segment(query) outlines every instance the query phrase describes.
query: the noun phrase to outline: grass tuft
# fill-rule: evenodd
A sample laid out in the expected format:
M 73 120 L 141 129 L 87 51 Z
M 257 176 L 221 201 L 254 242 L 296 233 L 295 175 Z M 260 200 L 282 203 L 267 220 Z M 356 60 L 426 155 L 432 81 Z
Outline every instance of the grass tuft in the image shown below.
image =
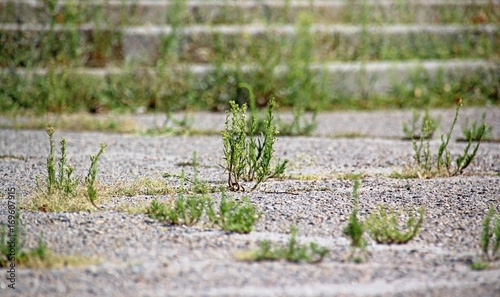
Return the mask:
M 160 203 L 155 200 L 152 201 L 150 206 L 147 211 L 148 215 L 152 218 L 175 225 L 193 225 L 201 221 L 204 214 L 211 224 L 219 227 L 228 232 L 247 233 L 252 231 L 253 227 L 260 217 L 261 213 L 257 211 L 256 207 L 251 204 L 247 197 L 243 197 L 242 201 L 230 200 L 222 189 L 220 204 L 216 209 L 215 203 L 212 197 L 205 193 L 200 195 L 195 194 L 191 194 L 186 197 L 183 193 L 172 203 L 168 204 Z
M 418 218 L 411 212 L 406 213 L 398 212 L 383 205 L 379 205 L 377 211 L 368 216 L 368 217 L 364 222 L 365 228 L 372 239 L 379 243 L 390 244 L 403 244 L 414 238 L 420 232 L 420 228 L 423 222 L 424 216 L 424 210 L 420 209 L 418 212 Z M 402 220 L 406 217 L 406 221 Z
M 260 217 L 261 213 L 257 211 L 256 207 L 249 201 L 248 197 L 243 197 L 241 203 L 233 199 L 228 199 L 224 191 L 221 194 L 221 200 L 219 205 L 218 214 L 214 209 L 212 203 L 207 211 L 210 221 L 216 225 L 220 226 L 224 230 L 228 232 L 249 233 L 253 230 L 253 227 Z
M 329 253 L 328 249 L 324 248 L 313 242 L 308 245 L 300 245 L 296 239 L 298 231 L 295 225 L 291 225 L 290 230 L 291 234 L 288 243 L 285 247 L 279 247 L 273 246 L 271 242 L 266 240 L 259 242 L 259 247 L 257 250 L 248 252 L 240 252 L 237 256 L 238 259 L 244 261 L 272 261 L 285 260 L 290 262 L 299 263 L 299 262 L 316 263 L 321 262 Z

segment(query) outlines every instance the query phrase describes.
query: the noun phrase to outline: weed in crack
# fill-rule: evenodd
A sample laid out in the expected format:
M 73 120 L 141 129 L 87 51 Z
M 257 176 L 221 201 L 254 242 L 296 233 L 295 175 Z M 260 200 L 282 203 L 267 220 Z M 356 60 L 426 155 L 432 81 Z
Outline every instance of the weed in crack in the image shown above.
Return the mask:
M 435 132 L 438 128 L 440 124 L 440 118 L 434 118 L 430 116 L 428 110 L 425 110 L 424 114 L 421 121 L 421 127 L 419 132 L 417 126 L 419 122 L 421 115 L 415 110 L 413 110 L 412 115 L 412 120 L 409 122 L 405 122 L 402 124 L 403 128 L 404 137 L 403 139 L 411 140 L 416 139 L 414 140 L 425 139 L 431 139 Z
M 424 216 L 424 209 L 418 209 L 418 220 L 412 212 L 402 213 L 386 207 L 385 205 L 379 205 L 378 210 L 368 216 L 368 218 L 363 222 L 366 230 L 372 239 L 379 243 L 390 244 L 403 244 L 414 238 L 420 232 L 420 228 L 423 222 Z M 401 224 L 401 217 L 406 217 L 408 219 Z
M 463 139 L 462 137 L 457 140 L 461 141 L 467 141 L 470 139 L 473 141 L 490 140 L 492 139 L 492 127 L 485 122 L 486 113 L 483 113 L 482 116 L 481 123 L 475 122 L 469 123 L 469 119 L 467 117 L 465 125 L 462 128 Z
M 457 121 L 460 109 L 462 105 L 462 99 L 456 108 L 454 117 L 448 133 L 445 135 L 441 135 L 441 142 L 437 152 L 433 155 L 430 148 L 429 140 L 425 141 L 423 136 L 418 140 L 414 138 L 412 140 L 413 149 L 415 153 L 414 158 L 417 168 L 410 168 L 403 172 L 390 174 L 393 177 L 399 178 L 408 177 L 412 178 L 417 177 L 421 178 L 444 177 L 455 176 L 462 173 L 471 163 L 476 155 L 482 139 L 485 134 L 486 126 L 484 122 L 478 127 L 474 133 L 469 133 L 466 146 L 461 154 L 456 157 L 453 165 L 451 154 L 448 148 L 450 138 Z M 429 126 L 423 123 L 420 135 L 429 135 Z M 477 139 L 474 148 L 470 151 L 474 141 L 473 137 Z
M 90 156 L 91 163 L 86 180 L 87 192 L 87 196 L 92 204 L 93 205 L 97 208 L 99 208 L 95 203 L 95 202 L 97 198 L 97 190 L 95 186 L 95 182 L 97 177 L 98 169 L 97 167 L 100 156 L 104 153 L 106 146 L 106 144 L 102 143 L 100 145 L 100 149 L 98 153 L 98 154 Z
M 100 151 L 95 155 L 90 156 L 91 162 L 85 182 L 82 183 L 79 179 L 72 176 L 74 170 L 73 166 L 67 164 L 66 145 L 66 141 L 63 137 L 61 141 L 61 156 L 59 162 L 58 173 L 56 169 L 55 152 L 55 145 L 53 137 L 54 131 L 53 127 L 48 125 L 46 131 L 49 137 L 49 153 L 46 164 L 47 170 L 47 175 L 45 179 L 45 185 L 46 189 L 44 192 L 37 176 L 37 191 L 27 204 L 27 208 L 42 211 L 70 211 L 89 210 L 85 205 L 84 200 L 90 201 L 94 207 L 99 208 L 96 204 L 97 196 L 97 187 L 96 182 L 98 170 L 98 161 L 100 157 L 104 152 L 106 145 L 102 143 L 100 145 Z M 82 187 L 86 187 L 86 195 L 82 193 Z
M 206 211 L 211 222 L 219 226 L 224 230 L 228 232 L 247 233 L 251 232 L 255 223 L 257 222 L 261 215 L 261 213 L 257 211 L 256 207 L 249 201 L 248 197 L 243 197 L 241 203 L 233 199 L 228 199 L 224 191 L 221 194 L 221 199 L 218 212 L 215 211 L 213 204 L 209 204 L 209 209 Z
M 60 190 L 66 194 L 71 195 L 75 193 L 78 181 L 71 176 L 74 170 L 74 167 L 70 165 L 67 165 L 66 146 L 66 141 L 63 137 L 60 142 L 61 146 L 61 157 L 59 163 L 59 172 L 58 176 L 56 172 L 55 149 L 55 144 L 53 138 L 54 130 L 52 126 L 48 126 L 46 130 L 49 137 L 49 155 L 47 159 L 47 177 L 46 179 L 47 193 L 52 195 L 53 191 Z
M 251 117 L 249 128 L 247 130 L 246 111 L 247 107 L 245 103 L 240 107 L 231 100 L 231 110 L 227 113 L 225 125 L 225 129 L 221 132 L 224 146 L 224 155 L 226 162 L 225 169 L 228 173 L 228 186 L 231 191 L 245 191 L 244 187 L 240 183 L 241 178 L 247 181 L 257 180 L 251 191 L 255 190 L 260 183 L 270 178 L 277 177 L 284 173 L 288 160 L 278 161 L 275 167 L 271 169 L 271 162 L 274 151 L 273 147 L 278 133 L 277 129 L 274 123 L 273 109 L 274 103 L 270 103 L 264 125 L 264 131 L 260 137 L 256 137 L 257 120 L 255 116 Z
M 271 242 L 267 240 L 261 241 L 259 243 L 259 249 L 254 251 L 238 253 L 237 257 L 239 260 L 250 261 L 271 261 L 284 260 L 297 263 L 300 262 L 317 263 L 322 261 L 329 253 L 328 249 L 320 246 L 316 243 L 312 242 L 308 245 L 300 245 L 296 239 L 298 231 L 295 225 L 290 226 L 290 237 L 286 247 L 274 247 Z
M 500 250 L 500 215 L 493 206 L 487 212 L 483 222 L 483 228 L 481 238 L 481 251 L 483 255 L 483 260 L 478 260 L 472 263 L 471 268 L 475 270 L 482 270 L 490 268 L 490 263 L 499 259 L 500 259 L 500 253 L 497 252 Z
M 174 225 L 193 225 L 201 221 L 204 214 L 212 225 L 218 226 L 227 232 L 248 233 L 252 231 L 255 224 L 261 215 L 246 197 L 244 197 L 242 201 L 230 200 L 222 189 L 221 200 L 219 205 L 216 209 L 213 198 L 206 194 L 199 195 L 191 194 L 186 197 L 182 194 L 170 205 L 158 202 L 157 200 L 153 200 L 147 212 L 150 217 L 158 220 L 167 222 Z
M 190 195 L 186 197 L 182 194 L 172 205 L 168 206 L 167 205 L 158 203 L 157 200 L 153 200 L 148 211 L 150 217 L 158 220 L 165 221 L 175 225 L 186 225 L 190 226 L 196 224 L 202 217 L 208 198 L 204 196 L 200 198 L 193 195 Z
M 360 185 L 360 181 L 357 177 L 354 181 L 352 197 L 353 210 L 349 217 L 347 226 L 344 229 L 344 234 L 349 237 L 351 241 L 350 243 L 351 251 L 347 259 L 352 260 L 357 263 L 361 262 L 366 261 L 368 257 L 368 253 L 366 250 L 366 241 L 363 236 L 365 231 L 365 227 L 362 221 L 359 219 L 358 214 L 359 210 L 358 205 L 358 200 L 359 196 L 358 191 Z M 357 250 L 360 250 L 362 253 L 361 257 L 356 255 Z

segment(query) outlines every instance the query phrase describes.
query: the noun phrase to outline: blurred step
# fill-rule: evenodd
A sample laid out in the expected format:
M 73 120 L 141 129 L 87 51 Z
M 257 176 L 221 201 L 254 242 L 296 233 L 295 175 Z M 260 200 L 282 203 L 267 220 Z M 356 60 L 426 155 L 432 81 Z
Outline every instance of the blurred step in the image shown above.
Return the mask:
M 306 54 L 310 51 L 312 61 L 357 61 L 469 58 L 498 59 L 500 55 L 500 31 L 498 25 L 391 25 L 366 27 L 347 25 L 323 25 L 317 24 L 302 28 L 291 25 L 220 25 L 216 26 L 194 25 L 175 30 L 170 26 L 132 27 L 117 31 L 105 28 L 96 29 L 89 25 L 75 26 L 57 25 L 52 27 L 36 24 L 0 24 L 0 40 L 5 45 L 0 66 L 6 66 L 6 60 L 17 60 L 16 65 L 21 66 L 28 63 L 25 59 L 36 65 L 54 58 L 64 61 L 74 59 L 83 61 L 80 65 L 102 67 L 111 63 L 120 64 L 124 61 L 152 65 L 165 55 L 181 63 L 214 63 L 222 58 L 224 63 L 261 63 L 271 60 L 284 60 L 303 57 L 297 57 L 298 52 Z M 26 54 L 26 59 L 22 57 L 21 53 Z
M 292 49 L 302 46 L 309 46 L 312 51 L 312 60 L 317 61 L 393 60 L 421 59 L 476 58 L 498 58 L 500 45 L 500 31 L 497 25 L 470 26 L 466 25 L 392 25 L 363 27 L 347 25 L 312 25 L 310 32 L 292 25 L 270 26 L 262 25 L 240 26 L 232 25 L 202 26 L 191 26 L 175 31 L 171 27 L 165 26 L 134 27 L 124 29 L 122 33 L 123 42 L 122 44 L 123 56 L 126 61 L 138 61 L 144 63 L 153 64 L 166 53 L 161 49 L 166 40 L 170 40 L 172 49 L 180 61 L 192 63 L 212 63 L 217 56 L 224 56 L 225 62 L 250 63 L 271 58 L 289 59 L 293 58 Z
M 454 23 L 470 24 L 485 23 L 498 23 L 500 14 L 500 0 L 430 0 L 410 1 L 388 0 L 367 0 L 295 1 L 275 0 L 263 1 L 259 0 L 221 1 L 200 0 L 196 1 L 189 0 L 184 4 L 179 4 L 174 1 L 128 0 L 99 0 L 89 1 L 61 0 L 54 9 L 49 9 L 42 0 L 0 0 L 0 23 L 49 23 L 51 19 L 58 23 L 81 23 L 92 22 L 97 19 L 113 26 L 120 25 L 169 24 L 176 22 L 187 24 L 239 24 L 262 23 L 295 23 L 301 14 L 308 13 L 316 23 L 380 23 L 415 23 L 419 24 Z
M 455 84 L 465 80 L 471 81 L 480 80 L 483 85 L 499 88 L 500 74 L 500 63 L 480 60 L 448 60 L 446 61 L 435 61 L 377 62 L 363 63 L 359 62 L 341 63 L 312 64 L 310 69 L 316 80 L 325 83 L 327 90 L 337 97 L 359 98 L 366 95 L 375 96 L 390 94 L 399 88 L 424 87 L 444 87 L 440 84 Z M 250 83 L 254 77 L 259 75 L 261 69 L 254 65 L 245 65 L 238 67 L 226 65 L 219 69 L 211 65 L 175 65 L 164 69 L 166 77 L 181 79 L 183 74 L 190 78 L 195 85 L 206 84 L 213 75 L 227 78 L 226 85 L 237 78 L 242 79 L 248 78 Z M 131 75 L 137 76 L 138 80 L 156 76 L 158 69 L 148 68 L 134 68 L 127 70 L 120 68 L 78 68 L 72 69 L 63 67 L 63 70 L 51 70 L 56 71 L 69 71 L 74 74 L 103 77 Z M 21 75 L 46 75 L 50 71 L 41 68 L 28 70 L 24 68 L 12 69 L 0 68 L 1 73 L 8 74 L 12 71 Z M 285 64 L 274 68 L 274 77 L 284 77 L 289 69 Z M 169 89 L 166 80 L 163 87 Z

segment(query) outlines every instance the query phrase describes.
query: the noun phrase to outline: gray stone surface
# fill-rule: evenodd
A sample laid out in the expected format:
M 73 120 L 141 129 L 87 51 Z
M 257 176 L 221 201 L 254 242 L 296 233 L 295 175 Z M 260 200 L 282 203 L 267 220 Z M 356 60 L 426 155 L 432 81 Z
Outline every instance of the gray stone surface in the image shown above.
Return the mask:
M 483 217 L 489 206 L 500 206 L 500 147 L 498 142 L 483 142 L 473 165 L 460 176 L 449 178 L 397 180 L 386 176 L 412 162 L 411 142 L 401 140 L 401 122 L 410 118 L 410 111 L 322 113 L 319 117 L 319 126 L 313 137 L 280 137 L 276 144 L 276 155 L 290 159 L 288 174 L 310 176 L 304 180 L 287 178 L 265 182 L 256 191 L 246 194 L 263 215 L 250 234 L 232 234 L 201 224 L 192 227 L 167 225 L 153 220 L 142 214 L 129 214 L 118 211 L 118 206 L 150 201 L 155 198 L 162 200 L 173 199 L 165 195 L 157 196 L 115 197 L 103 204 L 105 210 L 74 213 L 49 213 L 21 211 L 26 231 L 26 246 L 34 246 L 41 232 L 52 251 L 63 254 L 77 254 L 100 259 L 101 263 L 80 267 L 68 267 L 49 270 L 19 269 L 16 275 L 16 290 L 1 290 L 1 296 L 438 296 L 498 296 L 500 292 L 498 261 L 492 270 L 478 272 L 470 270 L 470 263 L 480 257 L 480 237 Z M 99 142 L 107 143 L 108 147 L 99 164 L 99 180 L 111 184 L 144 176 L 157 177 L 166 172 L 179 174 L 182 169 L 192 176 L 191 167 L 181 167 L 178 163 L 191 161 L 193 151 L 198 151 L 200 178 L 214 185 L 224 183 L 226 175 L 218 165 L 222 162 L 222 142 L 219 136 L 159 137 L 87 132 L 83 133 L 56 131 L 55 138 L 67 138 L 69 162 L 77 167 L 77 174 L 83 175 L 88 165 L 88 155 L 96 153 Z M 405 245 L 388 246 L 376 244 L 369 239 L 368 250 L 371 254 L 368 263 L 356 264 L 344 260 L 350 247 L 342 232 L 351 209 L 352 181 L 340 179 L 338 173 L 365 173 L 360 190 L 360 214 L 364 219 L 380 202 L 399 209 L 425 206 L 426 215 L 421 234 Z M 0 185 L 3 194 L 8 186 L 14 185 L 26 200 L 34 190 L 34 176 L 43 176 L 49 141 L 44 131 L 0 129 Z M 239 251 L 255 248 L 260 240 L 268 239 L 278 244 L 286 244 L 291 223 L 298 225 L 300 243 L 315 242 L 330 249 L 330 254 L 323 262 L 316 264 L 277 262 L 240 262 L 234 257 Z M 194 113 L 195 125 L 216 131 L 223 126 L 224 114 Z M 493 136 L 498 139 L 500 135 L 500 108 L 488 107 L 487 123 L 493 127 Z M 465 118 L 479 120 L 485 108 L 463 109 L 459 125 L 464 123 Z M 442 115 L 444 128 L 448 127 L 453 110 L 432 110 L 432 115 Z M 133 117 L 144 127 L 151 127 L 155 119 L 150 114 Z M 454 135 L 450 144 L 452 154 L 459 153 L 466 144 L 454 141 L 459 134 Z M 365 135 L 360 138 L 338 137 L 349 134 Z M 5 207 L 7 197 L 1 196 L 0 205 Z M 242 197 L 242 193 L 230 193 L 231 197 Z M 432 147 L 438 144 L 437 138 L 431 142 Z
M 437 43 L 445 45 L 450 44 L 464 44 L 465 40 L 472 43 L 476 43 L 482 38 L 493 41 L 499 39 L 498 26 L 494 25 L 464 25 L 454 24 L 424 25 L 412 24 L 408 25 L 402 24 L 389 25 L 383 24 L 370 24 L 365 28 L 359 25 L 339 24 L 315 24 L 310 27 L 315 41 L 315 46 L 312 51 L 315 58 L 321 60 L 331 60 L 333 51 L 345 60 L 345 55 L 338 53 L 350 53 L 358 51 L 364 46 L 372 46 L 378 49 L 382 43 L 388 49 L 407 48 L 412 44 L 418 47 L 433 46 Z M 204 59 L 196 56 L 196 51 L 204 50 L 210 53 L 216 48 L 216 41 L 223 46 L 234 47 L 233 43 L 238 42 L 239 47 L 246 49 L 255 43 L 265 43 L 270 40 L 280 41 L 285 46 L 289 46 L 293 37 L 297 34 L 296 25 L 291 24 L 211 25 L 193 25 L 177 29 L 182 36 L 179 46 L 179 55 L 182 61 L 191 62 Z M 162 42 L 174 31 L 171 26 L 146 25 L 123 28 L 122 35 L 123 56 L 126 61 L 137 61 L 154 64 L 161 54 Z M 362 34 L 366 34 L 370 37 L 364 38 Z M 365 38 L 369 38 L 368 44 Z

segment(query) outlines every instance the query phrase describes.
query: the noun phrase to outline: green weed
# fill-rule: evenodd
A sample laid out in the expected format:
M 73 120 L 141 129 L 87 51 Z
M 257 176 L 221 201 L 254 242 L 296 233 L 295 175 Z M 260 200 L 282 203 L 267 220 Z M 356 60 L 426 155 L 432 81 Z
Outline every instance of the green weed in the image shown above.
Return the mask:
M 413 238 L 419 233 L 424 217 L 424 210 L 420 209 L 418 212 L 418 219 L 412 212 L 406 213 L 398 212 L 392 209 L 388 208 L 384 205 L 380 205 L 377 211 L 369 215 L 367 219 L 363 222 L 366 230 L 372 239 L 379 243 L 392 244 L 402 244 L 407 242 Z M 406 221 L 402 222 L 401 223 L 402 217 L 407 217 Z
M 452 132 L 457 121 L 462 102 L 460 101 L 456 109 L 454 118 L 449 131 L 446 135 L 441 135 L 441 143 L 435 156 L 431 152 L 429 142 L 424 142 L 423 137 L 418 141 L 413 138 L 412 143 L 415 154 L 414 158 L 418 167 L 417 175 L 421 178 L 427 178 L 439 176 L 454 176 L 462 173 L 464 169 L 468 167 L 474 158 L 484 135 L 486 127 L 484 123 L 477 129 L 477 136 L 479 139 L 471 152 L 469 152 L 471 148 L 473 140 L 471 135 L 465 148 L 464 149 L 463 153 L 455 158 L 455 165 L 453 165 L 450 152 L 448 146 Z M 422 125 L 421 135 L 425 135 L 429 133 L 427 129 L 426 125 Z
M 187 198 L 182 194 L 173 204 L 168 206 L 164 204 L 160 204 L 155 200 L 152 201 L 148 211 L 150 217 L 158 220 L 165 221 L 175 225 L 188 225 L 188 226 L 196 224 L 201 218 L 204 212 L 208 198 L 204 196 L 200 198 L 190 194 Z
M 314 36 L 311 32 L 311 28 L 313 21 L 312 17 L 306 14 L 301 14 L 296 28 L 297 34 L 291 48 L 290 59 L 287 59 L 287 71 L 285 76 L 286 86 L 284 93 L 285 101 L 289 101 L 292 108 L 293 119 L 291 123 L 287 124 L 280 120 L 279 125 L 281 135 L 310 135 L 317 127 L 316 117 L 321 103 L 324 99 L 325 95 L 325 91 L 323 86 L 315 82 L 314 78 L 314 74 L 310 67 L 313 60 Z M 316 99 L 316 106 L 310 120 L 305 119 L 305 114 L 306 108 L 311 108 L 311 97 Z
M 481 250 L 483 259 L 474 261 L 471 265 L 472 270 L 483 270 L 487 269 L 491 267 L 490 263 L 499 259 L 500 259 L 498 251 L 500 250 L 500 216 L 493 205 L 488 211 L 485 216 L 483 223 L 483 228 L 481 236 Z
M 486 113 L 483 113 L 480 125 L 475 121 L 470 124 L 467 118 L 465 124 L 462 128 L 463 139 L 466 141 L 470 139 L 473 141 L 481 141 L 482 139 L 487 140 L 492 139 L 492 127 L 486 124 L 485 121 Z
M 194 118 L 188 114 L 184 114 L 181 119 L 177 119 L 173 116 L 171 112 L 167 112 L 166 119 L 164 123 L 159 127 L 147 130 L 144 134 L 151 135 L 189 135 L 196 131 L 192 129 L 194 122 Z
M 483 254 L 487 260 L 492 261 L 497 258 L 497 253 L 500 247 L 500 215 L 496 211 L 494 207 L 491 207 L 485 217 L 483 224 L 483 231 L 481 239 L 481 243 L 482 249 Z
M 471 269 L 476 270 L 485 270 L 491 267 L 489 262 L 481 261 L 474 261 L 471 265 Z
M 222 191 L 220 205 L 216 208 L 212 197 L 206 194 L 199 195 L 191 194 L 186 197 L 184 193 L 171 204 L 160 203 L 153 199 L 147 212 L 150 217 L 155 219 L 177 225 L 193 225 L 199 222 L 202 218 L 204 214 L 210 223 L 219 227 L 228 232 L 247 233 L 252 231 L 254 225 L 260 217 L 260 214 L 245 196 L 241 202 L 239 202 L 233 199 L 229 200 L 224 191 Z
M 366 241 L 363 236 L 365 231 L 365 227 L 362 221 L 359 219 L 358 214 L 359 210 L 358 206 L 359 196 L 358 190 L 360 185 L 359 179 L 355 179 L 353 187 L 352 200 L 353 210 L 349 217 L 347 226 L 344 229 L 344 234 L 349 237 L 351 241 L 350 245 L 351 251 L 348 257 L 356 262 L 362 262 L 363 258 L 360 256 L 356 256 L 356 251 L 359 250 L 361 251 L 364 258 L 366 260 L 368 256 L 368 252 L 366 250 Z
M 212 203 L 207 211 L 208 216 L 211 222 L 219 226 L 224 230 L 228 232 L 247 233 L 252 232 L 253 227 L 260 217 L 261 214 L 249 200 L 248 197 L 243 197 L 241 203 L 233 199 L 229 200 L 224 191 L 221 194 L 221 199 L 218 212 L 214 209 Z
M 46 260 L 47 251 L 47 245 L 40 236 L 37 247 L 27 250 L 23 248 L 24 243 L 22 239 L 20 215 L 20 210 L 18 208 L 14 217 L 13 222 L 9 228 L 2 226 L 0 233 L 0 267 L 7 267 L 9 262 L 14 263 L 17 265 L 26 265 L 27 263 L 39 260 L 42 261 Z
M 78 182 L 72 175 L 74 167 L 70 165 L 67 165 L 66 146 L 66 141 L 63 137 L 60 142 L 61 146 L 61 157 L 59 163 L 59 175 L 56 174 L 55 155 L 55 144 L 53 138 L 54 130 L 51 126 L 47 126 L 46 131 L 49 137 L 49 155 L 47 159 L 47 177 L 46 179 L 47 193 L 52 195 L 53 191 L 60 190 L 67 194 L 73 194 L 75 193 Z
M 86 180 L 87 190 L 87 195 L 91 203 L 97 208 L 99 208 L 95 203 L 95 202 L 97 198 L 97 190 L 95 184 L 96 179 L 98 171 L 98 168 L 97 168 L 99 157 L 103 154 L 106 147 L 106 144 L 102 143 L 100 145 L 100 151 L 95 155 L 91 155 L 90 157 L 91 163 Z
M 46 190 L 44 191 L 37 178 L 37 192 L 28 203 L 28 208 L 44 211 L 71 211 L 87 209 L 84 205 L 83 197 L 85 196 L 92 205 L 98 208 L 95 203 L 97 198 L 97 187 L 96 182 L 98 170 L 98 161 L 100 157 L 104 152 L 106 145 L 102 143 L 100 144 L 101 148 L 97 155 L 90 155 L 91 164 L 84 184 L 79 179 L 72 176 L 74 167 L 67 164 L 66 147 L 66 141 L 63 137 L 61 141 L 61 156 L 59 162 L 59 171 L 57 174 L 55 156 L 55 145 L 53 137 L 54 131 L 53 127 L 48 125 L 46 130 L 49 137 L 49 153 L 46 164 L 47 174 L 45 181 Z M 82 194 L 82 187 L 86 187 L 86 195 Z
M 273 101 L 269 106 L 263 134 L 260 138 L 255 137 L 255 133 L 257 128 L 257 121 L 255 116 L 251 116 L 249 128 L 247 130 L 246 111 L 247 107 L 245 103 L 240 107 L 231 101 L 231 110 L 227 113 L 225 125 L 225 129 L 221 132 L 224 146 L 224 154 L 226 162 L 225 169 L 228 173 L 228 185 L 230 190 L 235 191 L 245 191 L 244 187 L 240 183 L 241 178 L 247 181 L 257 180 L 255 184 L 251 190 L 255 190 L 260 183 L 270 178 L 279 176 L 284 173 L 288 160 L 282 162 L 278 160 L 277 164 L 272 170 L 271 162 L 274 151 L 273 147 L 278 133 L 276 126 L 274 125 L 273 108 Z M 249 139 L 246 138 L 248 133 Z
M 403 127 L 404 139 L 413 140 L 413 139 L 417 140 L 422 139 L 431 139 L 435 132 L 438 128 L 440 124 L 440 118 L 435 118 L 429 115 L 428 110 L 425 110 L 424 114 L 421 121 L 420 120 L 421 115 L 417 111 L 413 110 L 412 115 L 412 120 L 409 122 L 404 122 Z M 420 130 L 418 130 L 417 126 L 420 121 Z
M 291 234 L 288 243 L 286 247 L 274 247 L 271 242 L 266 240 L 259 242 L 259 249 L 254 251 L 238 254 L 237 257 L 239 260 L 252 261 L 277 261 L 282 259 L 287 261 L 296 263 L 300 262 L 317 263 L 322 261 L 329 253 L 328 249 L 318 246 L 316 243 L 312 242 L 308 245 L 301 245 L 298 243 L 296 238 L 298 231 L 295 225 L 292 225 L 290 229 Z

